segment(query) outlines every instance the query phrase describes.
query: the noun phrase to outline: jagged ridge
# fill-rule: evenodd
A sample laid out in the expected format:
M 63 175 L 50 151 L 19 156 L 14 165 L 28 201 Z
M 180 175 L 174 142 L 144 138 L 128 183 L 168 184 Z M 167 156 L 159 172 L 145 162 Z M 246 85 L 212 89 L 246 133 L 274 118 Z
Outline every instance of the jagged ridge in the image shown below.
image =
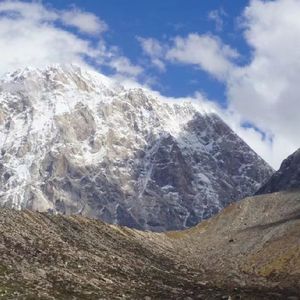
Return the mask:
M 0 178 L 0 204 L 10 207 L 59 212 L 69 214 L 81 214 L 132 227 L 159 231 L 189 227 L 214 214 L 229 203 L 252 194 L 274 171 L 246 145 L 218 116 L 203 105 L 188 103 L 167 103 L 140 89 L 126 89 L 99 73 L 72 66 L 52 66 L 42 69 L 26 69 L 6 75 L 0 82 L 0 133 L 1 155 Z

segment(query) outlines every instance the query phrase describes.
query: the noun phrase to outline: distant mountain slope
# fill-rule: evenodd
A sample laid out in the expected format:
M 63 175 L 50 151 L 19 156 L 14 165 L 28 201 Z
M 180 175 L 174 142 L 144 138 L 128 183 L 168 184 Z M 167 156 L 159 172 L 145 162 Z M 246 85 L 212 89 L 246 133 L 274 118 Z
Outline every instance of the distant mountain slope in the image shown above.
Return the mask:
M 234 284 L 244 286 L 272 286 L 286 291 L 290 290 L 299 295 L 300 285 L 300 192 L 282 192 L 246 198 L 225 208 L 220 214 L 188 230 L 168 233 L 166 234 L 174 240 L 174 248 L 181 253 L 188 263 L 196 268 L 206 270 L 207 274 L 214 274 L 214 282 L 222 282 L 226 285 Z
M 299 229 L 300 221 L 292 214 L 299 209 L 300 203 L 292 194 L 272 195 L 247 199 L 224 210 L 220 215 L 193 228 L 182 232 L 160 233 L 152 233 L 110 225 L 80 216 L 57 216 L 28 211 L 17 211 L 0 208 L 0 299 L 6 299 L 128 299 L 202 299 L 209 300 L 222 299 L 265 300 L 287 299 L 292 300 L 297 298 L 287 298 L 297 295 L 299 290 Z M 266 209 L 270 212 L 268 218 L 262 219 Z M 286 208 L 279 213 L 279 202 Z
M 263 194 L 270 193 L 292 189 L 300 189 L 300 149 L 299 149 L 282 162 L 279 170 L 273 174 L 271 178 L 258 190 L 256 194 Z
M 26 69 L 9 74 L 0 80 L 0 204 L 3 206 L 90 216 L 112 223 L 156 231 L 187 228 L 214 214 L 231 202 L 252 194 L 271 176 L 274 171 L 215 114 L 200 105 L 189 103 L 166 103 L 139 89 L 126 89 L 101 74 L 72 66 L 52 66 L 42 69 Z

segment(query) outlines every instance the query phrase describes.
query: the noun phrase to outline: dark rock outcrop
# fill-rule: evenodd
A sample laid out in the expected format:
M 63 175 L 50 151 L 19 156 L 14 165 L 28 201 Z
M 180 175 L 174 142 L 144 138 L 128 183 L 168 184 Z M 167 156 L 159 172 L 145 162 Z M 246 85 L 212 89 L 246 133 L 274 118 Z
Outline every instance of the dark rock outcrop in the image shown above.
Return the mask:
M 257 195 L 289 190 L 294 189 L 300 189 L 300 149 L 299 149 L 282 162 L 279 170 L 273 174 L 271 178 L 256 192 Z

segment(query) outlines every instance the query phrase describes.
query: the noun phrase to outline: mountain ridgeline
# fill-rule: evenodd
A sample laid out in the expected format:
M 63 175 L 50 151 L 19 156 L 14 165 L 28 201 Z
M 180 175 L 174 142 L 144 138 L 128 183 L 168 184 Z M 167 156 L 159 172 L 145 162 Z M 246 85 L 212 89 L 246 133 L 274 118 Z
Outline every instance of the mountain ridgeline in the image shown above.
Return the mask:
M 126 89 L 100 74 L 73 66 L 52 66 L 42 69 L 27 69 L 6 75 L 0 82 L 0 140 L 1 144 L 0 181 L 0 298 L 7 299 L 221 299 L 299 299 L 300 279 L 300 149 L 283 162 L 279 171 L 275 172 L 212 111 L 203 104 L 166 102 L 141 89 Z M 157 231 L 167 232 L 142 231 L 137 229 Z
M 274 193 L 274 192 L 292 190 L 300 189 L 300 149 L 296 151 L 283 161 L 281 165 L 279 170 L 273 174 L 271 178 L 257 191 L 257 195 L 261 194 Z
M 1 146 L 0 175 L 0 205 L 12 208 L 85 215 L 111 223 L 155 231 L 162 231 L 188 228 L 213 215 L 232 202 L 253 194 L 273 173 L 272 169 L 212 111 L 202 104 L 166 102 L 141 89 L 126 89 L 101 74 L 71 65 L 67 66 L 52 66 L 41 69 L 26 69 L 8 74 L 0 80 L 0 142 Z

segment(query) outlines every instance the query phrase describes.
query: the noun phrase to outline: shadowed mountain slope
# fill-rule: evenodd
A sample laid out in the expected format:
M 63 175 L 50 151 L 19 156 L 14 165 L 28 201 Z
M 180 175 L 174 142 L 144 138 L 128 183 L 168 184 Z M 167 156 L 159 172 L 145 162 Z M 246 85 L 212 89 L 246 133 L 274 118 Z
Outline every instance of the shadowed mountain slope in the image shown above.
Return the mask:
M 258 190 L 256 194 L 262 194 L 271 193 L 279 191 L 294 189 L 300 189 L 300 149 L 296 151 L 283 161 L 281 165 L 279 170 L 273 174 L 271 178 Z

